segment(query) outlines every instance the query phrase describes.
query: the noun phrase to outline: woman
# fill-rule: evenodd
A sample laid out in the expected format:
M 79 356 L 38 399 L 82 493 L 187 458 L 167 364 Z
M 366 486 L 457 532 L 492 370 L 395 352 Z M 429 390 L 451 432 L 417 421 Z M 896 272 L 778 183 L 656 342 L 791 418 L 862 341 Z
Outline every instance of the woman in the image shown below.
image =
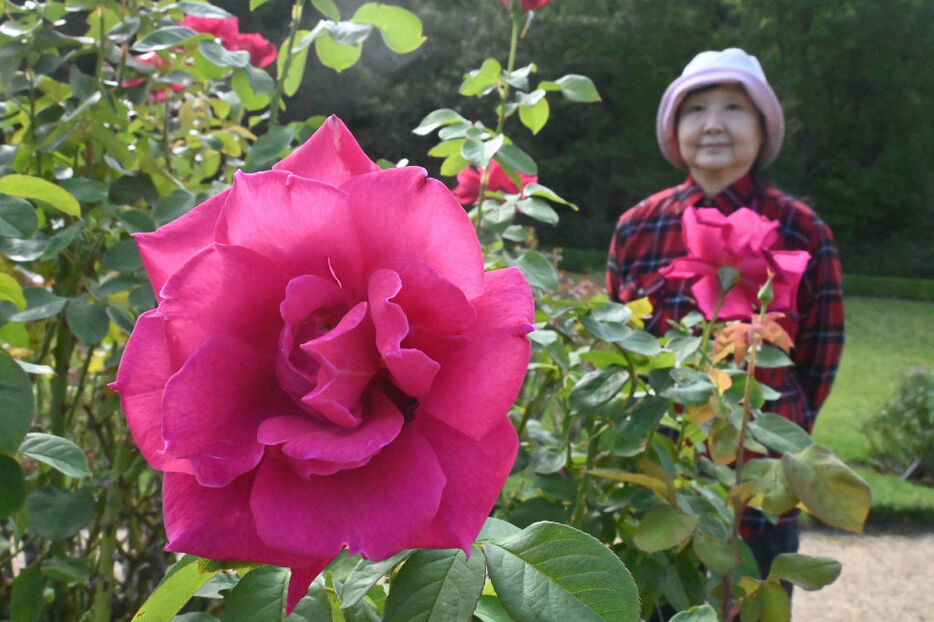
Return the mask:
M 798 289 L 797 312 L 789 315 L 784 326 L 794 341 L 793 367 L 759 371 L 756 377 L 782 394 L 780 398 L 765 405 L 764 410 L 782 415 L 810 431 L 834 380 L 844 340 L 840 266 L 831 232 L 811 208 L 780 191 L 760 184 L 759 175 L 779 154 L 784 132 L 783 111 L 756 58 L 737 48 L 699 53 L 665 91 L 657 113 L 656 138 L 665 157 L 677 167 L 690 172 L 685 182 L 650 196 L 621 215 L 611 241 L 607 274 L 608 291 L 613 300 L 624 302 L 647 296 L 653 305 L 653 316 L 646 324 L 646 329 L 661 336 L 671 320 L 678 320 L 695 307 L 686 280 L 667 280 L 658 272 L 678 257 L 687 255 L 681 232 L 681 216 L 688 206 L 716 207 L 726 215 L 743 206 L 780 223 L 778 249 L 807 251 L 812 255 Z M 742 532 L 765 577 L 775 555 L 798 550 L 797 515 L 784 516 L 776 526 L 769 523 L 759 512 L 751 511 L 743 515 Z

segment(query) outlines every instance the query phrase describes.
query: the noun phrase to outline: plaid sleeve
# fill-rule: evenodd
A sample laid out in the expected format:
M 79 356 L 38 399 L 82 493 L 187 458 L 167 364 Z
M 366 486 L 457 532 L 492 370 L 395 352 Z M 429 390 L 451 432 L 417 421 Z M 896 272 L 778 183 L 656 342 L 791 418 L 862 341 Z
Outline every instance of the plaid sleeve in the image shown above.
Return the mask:
M 799 289 L 798 298 L 799 311 L 801 315 L 793 354 L 798 380 L 803 389 L 810 413 L 807 423 L 810 430 L 820 407 L 828 396 L 837 371 L 844 343 L 844 315 L 841 282 L 841 268 L 833 238 L 829 228 L 815 217 L 813 223 L 816 243 L 812 248 L 812 259 Z

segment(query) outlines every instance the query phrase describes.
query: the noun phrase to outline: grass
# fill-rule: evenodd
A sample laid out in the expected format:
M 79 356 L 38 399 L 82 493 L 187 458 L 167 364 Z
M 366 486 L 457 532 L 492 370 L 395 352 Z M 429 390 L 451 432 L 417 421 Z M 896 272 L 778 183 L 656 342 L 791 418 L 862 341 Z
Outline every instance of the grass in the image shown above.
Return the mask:
M 869 447 L 862 429 L 894 392 L 901 374 L 913 367 L 924 365 L 934 367 L 934 303 L 915 301 L 860 297 L 846 297 L 845 302 L 847 340 L 837 379 L 831 394 L 821 411 L 814 430 L 815 440 L 830 447 L 842 459 L 854 465 L 864 465 L 870 462 Z M 871 519 L 898 520 L 934 520 L 934 489 L 901 480 L 896 476 L 881 475 L 860 467 L 859 472 L 871 485 L 873 496 L 873 509 Z

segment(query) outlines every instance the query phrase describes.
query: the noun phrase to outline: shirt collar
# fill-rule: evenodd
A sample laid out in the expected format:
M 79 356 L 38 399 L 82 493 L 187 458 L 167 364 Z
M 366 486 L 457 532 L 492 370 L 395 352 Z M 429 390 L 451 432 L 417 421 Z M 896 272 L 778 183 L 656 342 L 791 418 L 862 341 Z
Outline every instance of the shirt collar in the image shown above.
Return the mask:
M 729 214 L 741 207 L 747 207 L 754 210 L 756 185 L 750 173 L 744 176 L 712 198 L 708 198 L 690 174 L 685 182 L 683 195 L 687 205 L 717 207 L 725 214 Z

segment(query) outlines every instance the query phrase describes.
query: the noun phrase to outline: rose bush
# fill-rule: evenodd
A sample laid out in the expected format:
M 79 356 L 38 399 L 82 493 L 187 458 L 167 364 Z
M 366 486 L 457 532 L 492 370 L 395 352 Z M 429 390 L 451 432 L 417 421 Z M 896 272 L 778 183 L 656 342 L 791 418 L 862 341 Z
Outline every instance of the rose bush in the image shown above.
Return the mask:
M 158 300 L 156 308 L 141 315 L 127 344 L 115 382 L 133 436 L 150 465 L 164 472 L 163 499 L 168 549 L 218 559 L 269 563 L 292 568 L 287 609 L 292 610 L 317 574 L 342 550 L 378 561 L 410 547 L 470 549 L 512 466 L 519 441 L 507 413 L 521 386 L 529 358 L 533 303 L 529 286 L 517 268 L 484 272 L 481 249 L 468 217 L 447 188 L 416 167 L 381 170 L 365 155 L 339 118 L 331 117 L 306 143 L 267 172 L 236 175 L 233 186 L 157 231 L 134 236 Z
M 700 208 L 690 207 L 685 210 L 682 220 L 683 236 L 688 253 L 660 271 L 667 278 L 698 280 L 690 287 L 699 308 L 709 321 L 713 318 L 721 292 L 718 274 L 722 267 L 734 267 L 738 274 L 738 281 L 726 294 L 716 315 L 718 320 L 748 319 L 758 303 L 758 291 L 766 282 L 771 271 L 774 275 L 773 282 L 774 299 L 769 305 L 769 311 L 795 311 L 798 285 L 810 259 L 810 254 L 805 251 L 772 250 L 778 239 L 777 231 L 779 223 L 744 207 L 726 216 L 716 208 Z
M 485 169 L 477 167 L 468 167 L 459 172 L 456 177 L 458 184 L 452 192 L 461 204 L 468 205 L 476 203 L 480 191 L 481 179 Z M 489 173 L 485 191 L 494 192 L 501 192 L 509 194 L 517 194 L 522 190 L 509 177 L 496 160 L 492 160 L 488 168 Z M 523 188 L 530 183 L 537 183 L 537 176 L 518 173 Z
M 231 51 L 237 51 L 244 50 L 249 52 L 251 59 L 251 64 L 256 67 L 265 67 L 275 61 L 277 56 L 276 47 L 261 35 L 257 33 L 243 33 L 239 31 L 238 17 L 221 18 L 187 15 L 180 25 L 191 29 L 200 32 L 213 34 L 225 48 Z

